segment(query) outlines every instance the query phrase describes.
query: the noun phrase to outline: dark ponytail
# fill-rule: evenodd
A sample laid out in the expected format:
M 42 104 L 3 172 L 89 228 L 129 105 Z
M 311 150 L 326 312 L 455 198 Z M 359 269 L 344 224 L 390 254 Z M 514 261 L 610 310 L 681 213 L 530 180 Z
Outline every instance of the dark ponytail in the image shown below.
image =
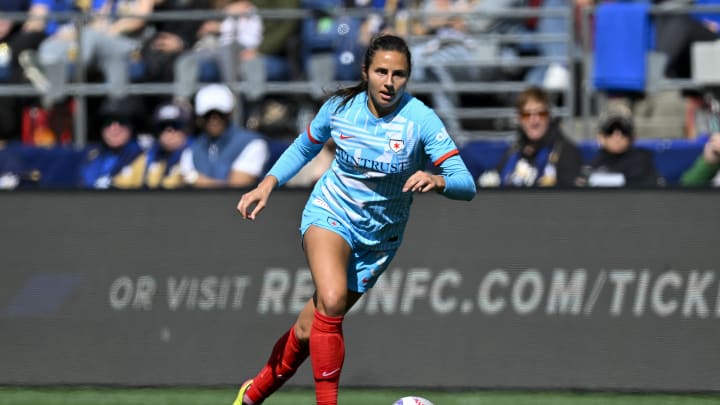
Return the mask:
M 395 51 L 405 54 L 408 65 L 408 76 L 412 70 L 412 63 L 410 50 L 405 40 L 399 36 L 381 33 L 372 38 L 364 56 L 362 68 L 365 74 L 359 83 L 353 86 L 338 89 L 330 95 L 330 98 L 338 97 L 342 100 L 338 105 L 336 111 L 340 111 L 350 100 L 362 92 L 367 90 L 368 84 L 365 77 L 377 51 Z

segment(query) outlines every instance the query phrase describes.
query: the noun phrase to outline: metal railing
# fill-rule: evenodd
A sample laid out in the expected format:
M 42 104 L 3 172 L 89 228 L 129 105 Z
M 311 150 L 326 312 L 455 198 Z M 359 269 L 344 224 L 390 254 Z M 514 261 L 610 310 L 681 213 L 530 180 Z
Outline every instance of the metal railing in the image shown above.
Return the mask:
M 489 18 L 518 19 L 547 16 L 567 18 L 567 34 L 534 35 L 520 34 L 474 33 L 474 38 L 502 43 L 537 43 L 560 42 L 567 44 L 568 56 L 560 58 L 536 57 L 519 57 L 509 60 L 496 56 L 484 57 L 468 60 L 442 62 L 447 67 L 457 66 L 508 68 L 524 68 L 549 64 L 555 62 L 564 63 L 569 67 L 570 83 L 574 82 L 572 65 L 574 48 L 572 41 L 575 37 L 571 6 L 556 9 L 518 8 L 478 12 L 476 17 Z M 521 79 L 504 81 L 488 80 L 482 81 L 422 82 L 414 79 L 408 87 L 410 92 L 427 95 L 433 92 L 442 91 L 452 95 L 467 94 L 504 94 L 517 93 L 527 88 L 528 83 Z M 68 95 L 75 99 L 74 122 L 74 143 L 78 146 L 84 146 L 88 141 L 87 126 L 87 97 L 107 95 L 107 86 L 103 83 L 88 83 L 85 76 L 85 67 L 78 59 L 73 82 L 67 84 Z M 482 107 L 465 107 L 458 104 L 435 109 L 439 116 L 444 119 L 487 118 L 513 119 L 515 113 L 512 107 L 505 105 Z M 269 81 L 262 87 L 265 95 L 311 95 L 317 93 L 317 83 L 304 78 L 292 81 Z M 156 12 L 142 17 L 148 21 L 194 21 L 225 17 L 224 13 L 214 10 L 197 10 L 193 11 Z M 126 91 L 130 95 L 172 95 L 173 83 L 160 82 L 154 83 L 130 83 Z M 259 9 L 259 13 L 263 19 L 304 19 L 313 15 L 310 10 L 296 9 Z M 42 96 L 31 84 L 0 83 L 0 97 L 23 96 L 27 97 Z M 484 130 L 476 131 L 463 129 L 461 134 L 456 134 L 461 141 L 476 139 L 480 137 L 506 137 L 514 134 L 507 130 Z M 564 90 L 564 105 L 556 109 L 555 114 L 562 117 L 572 116 L 574 109 L 574 86 L 570 85 Z M 74 13 L 58 13 L 49 16 L 61 20 L 74 22 L 78 31 L 83 29 L 87 16 Z M 408 22 L 431 16 L 468 16 L 468 13 L 425 13 L 419 10 L 407 10 Z M 227 83 L 236 94 L 242 94 L 254 87 L 241 78 Z M 330 13 L 336 16 L 346 15 L 365 17 L 368 10 L 337 8 Z M 6 13 L 1 17 L 24 22 L 29 16 L 24 13 Z M 424 37 L 407 35 L 408 43 L 420 41 Z M 345 85 L 350 83 L 328 81 L 329 86 Z M 422 66 L 422 61 L 415 59 L 415 66 Z

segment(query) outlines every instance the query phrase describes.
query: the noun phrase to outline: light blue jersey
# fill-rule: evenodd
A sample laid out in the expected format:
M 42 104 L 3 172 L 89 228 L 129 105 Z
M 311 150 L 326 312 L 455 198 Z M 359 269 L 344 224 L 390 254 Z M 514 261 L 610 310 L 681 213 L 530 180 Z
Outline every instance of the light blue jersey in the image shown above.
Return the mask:
M 458 149 L 439 118 L 431 109 L 409 94 L 404 94 L 395 112 L 380 118 L 374 116 L 368 107 L 367 92 L 358 94 L 338 111 L 339 98 L 333 97 L 323 105 L 308 127 L 283 154 L 268 174 L 276 177 L 281 185 L 287 181 L 319 152 L 323 143 L 332 137 L 337 146 L 335 159 L 330 169 L 316 183 L 305 210 L 301 231 L 305 231 L 312 221 L 317 221 L 327 228 L 343 228 L 339 232 L 354 249 L 358 247 L 381 251 L 396 249 L 401 242 L 413 197 L 411 192 L 403 192 L 402 188 L 409 177 L 417 171 L 425 169 L 428 161 L 441 168 L 446 181 L 445 195 L 451 198 L 471 200 L 476 191 L 472 177 L 459 156 Z M 312 218 L 318 213 L 326 213 L 326 218 Z

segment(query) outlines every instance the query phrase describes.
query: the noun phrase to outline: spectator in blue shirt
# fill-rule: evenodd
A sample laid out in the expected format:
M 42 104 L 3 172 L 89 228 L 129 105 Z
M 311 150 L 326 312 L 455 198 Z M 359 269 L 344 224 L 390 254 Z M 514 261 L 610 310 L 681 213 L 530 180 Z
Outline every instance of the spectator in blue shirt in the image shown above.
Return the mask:
M 194 187 L 202 188 L 247 187 L 256 184 L 262 174 L 269 157 L 269 146 L 261 134 L 238 127 L 231 122 L 231 115 L 235 107 L 235 96 L 227 86 L 220 84 L 209 84 L 199 90 L 195 98 L 195 112 L 200 124 L 200 133 L 190 149 L 185 151 L 181 159 L 181 169 L 186 183 Z
M 143 170 L 144 166 L 140 158 L 143 152 L 138 142 L 134 132 L 139 115 L 138 104 L 131 99 L 117 99 L 107 98 L 99 110 L 102 118 L 101 132 L 102 142 L 88 150 L 80 169 L 80 187 L 102 189 L 115 188 L 124 189 L 139 188 L 142 183 Z
M 153 189 L 159 188 L 170 189 L 179 188 L 185 186 L 180 168 L 180 159 L 185 150 L 192 144 L 193 139 L 191 135 L 192 127 L 192 116 L 188 108 L 184 104 L 169 102 L 165 102 L 158 107 L 153 117 L 153 121 L 156 138 L 153 144 L 144 154 L 141 165 L 143 166 L 142 187 Z

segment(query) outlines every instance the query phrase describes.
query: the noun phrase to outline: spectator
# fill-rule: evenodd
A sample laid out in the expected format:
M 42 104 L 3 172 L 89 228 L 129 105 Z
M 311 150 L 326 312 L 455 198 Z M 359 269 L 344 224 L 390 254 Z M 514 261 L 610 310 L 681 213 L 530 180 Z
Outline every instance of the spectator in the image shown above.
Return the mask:
M 528 37 L 535 33 L 542 35 L 557 34 L 566 34 L 568 22 L 566 17 L 544 16 L 537 18 L 524 18 L 495 16 L 494 13 L 511 11 L 514 7 L 530 7 L 556 9 L 561 6 L 567 7 L 568 0 L 527 1 L 523 0 L 487 0 L 479 1 L 457 0 L 423 0 L 420 8 L 428 14 L 421 27 L 413 27 L 413 35 L 424 35 L 426 39 L 415 45 L 414 53 L 422 56 L 415 79 L 437 81 L 448 86 L 439 86 L 430 93 L 432 105 L 449 110 L 453 106 L 485 105 L 491 97 L 487 94 L 469 95 L 456 94 L 445 89 L 458 81 L 518 80 L 524 78 L 528 85 L 540 86 L 555 92 L 566 87 L 570 76 L 567 64 L 568 54 L 566 40 L 538 40 L 498 41 L 496 35 L 505 36 Z M 554 60 L 552 64 L 538 66 L 528 69 L 516 63 L 519 56 L 538 55 Z M 449 114 L 444 120 L 451 131 L 456 132 L 462 129 L 462 120 Z M 513 102 L 504 94 L 496 94 L 495 98 L 504 104 Z M 485 65 L 477 61 L 498 60 L 504 63 Z
M 83 13 L 89 11 L 90 3 L 82 4 L 72 0 L 31 0 L 27 19 L 23 25 L 23 36 L 20 42 L 12 44 L 13 52 L 17 57 L 18 68 L 17 72 L 18 76 L 12 81 L 19 82 L 27 80 L 41 91 L 49 90 L 51 84 L 37 61 L 37 52 L 41 43 L 55 34 L 62 29 L 73 25 L 72 16 L 76 13 Z M 51 102 L 47 100 L 46 109 L 38 108 L 36 96 L 28 100 L 14 99 L 16 109 L 29 106 L 16 114 L 22 119 L 21 133 L 23 142 L 38 145 L 44 145 L 48 146 L 57 143 L 69 143 L 72 131 L 72 106 L 66 103 L 50 106 Z
M 151 23 L 153 34 L 148 40 L 144 41 L 140 53 L 141 63 L 132 66 L 140 68 L 131 72 L 131 80 L 139 82 L 150 82 L 173 83 L 175 75 L 174 65 L 179 56 L 193 48 L 200 36 L 203 21 L 195 19 L 158 19 Z M 182 12 L 189 12 L 199 10 L 206 11 L 212 8 L 212 0 L 155 0 L 154 12 L 159 13 Z M 166 95 L 146 95 L 145 102 L 149 111 L 153 111 L 166 102 Z M 190 105 L 189 100 L 186 104 L 186 110 Z
M 29 0 L 4 0 L 0 5 L 0 12 L 20 13 L 28 11 L 29 7 Z M 21 26 L 21 22 L 0 15 L 0 40 L 5 40 Z
M 485 33 L 496 32 L 502 34 L 510 34 L 545 36 L 555 36 L 561 39 L 521 41 L 511 46 L 501 45 L 500 55 L 507 60 L 512 60 L 517 57 L 531 55 L 554 60 L 544 64 L 530 67 L 524 71 L 524 79 L 528 85 L 542 87 L 550 91 L 561 91 L 567 89 L 570 83 L 573 58 L 582 56 L 580 36 L 572 37 L 567 36 L 569 24 L 574 24 L 575 32 L 581 32 L 582 9 L 595 6 L 596 0 L 484 0 L 473 2 L 473 11 L 492 15 L 493 11 L 506 11 L 514 7 L 528 7 L 537 9 L 540 15 L 525 19 L 476 17 L 468 20 L 467 24 L 475 31 L 479 29 Z M 551 10 L 569 10 L 569 15 L 550 14 Z M 504 68 L 503 71 L 512 76 L 515 69 Z
M 299 60 L 293 62 L 292 58 L 298 56 L 299 51 L 296 49 L 298 45 L 297 40 L 300 24 L 298 18 L 273 18 L 263 20 L 263 28 L 262 39 L 259 45 L 258 49 L 263 58 L 268 80 L 289 80 L 295 77 L 299 68 Z M 261 10 L 294 9 L 300 9 L 300 0 L 260 0 L 255 3 Z
M 549 90 L 565 90 L 569 84 L 570 73 L 568 64 L 560 61 L 556 61 L 544 66 L 537 66 L 529 69 L 526 75 L 526 81 L 531 85 L 541 86 Z M 568 23 L 567 18 L 563 17 L 549 16 L 540 16 L 535 31 L 539 35 L 548 35 L 552 34 L 565 35 L 567 32 Z M 543 57 L 566 59 L 568 56 L 568 45 L 575 47 L 576 45 L 570 37 L 570 44 L 561 41 L 541 42 L 537 45 L 539 55 Z M 569 5 L 579 1 L 567 0 L 544 0 L 540 9 L 545 11 L 558 8 L 568 8 Z
M 694 42 L 708 42 L 720 39 L 720 14 L 703 14 L 672 13 L 655 16 L 655 39 L 656 49 L 667 56 L 667 61 L 665 65 L 664 75 L 669 78 L 690 78 L 692 70 L 691 52 Z M 685 135 L 689 138 L 695 138 L 703 125 L 696 122 L 698 110 L 703 108 L 703 98 L 701 92 L 693 89 L 682 90 L 682 94 L 685 99 Z M 657 0 L 661 7 L 672 9 L 678 6 L 685 7 L 695 5 L 718 5 L 720 0 L 692 0 L 688 1 L 676 0 Z
M 500 78 L 496 69 L 480 66 L 476 61 L 495 50 L 494 44 L 483 43 L 476 39 L 462 15 L 471 11 L 470 3 L 463 1 L 435 0 L 424 0 L 419 8 L 429 15 L 423 21 L 422 30 L 414 33 L 420 35 L 425 39 L 412 45 L 412 53 L 417 56 L 418 62 L 414 74 L 417 81 L 432 81 L 441 83 L 430 94 L 430 103 L 435 109 L 452 111 L 453 106 L 460 106 L 462 102 L 459 94 L 446 89 L 457 81 L 487 81 Z M 444 116 L 443 120 L 450 133 L 462 133 L 462 124 L 459 118 Z
M 87 153 L 80 169 L 80 186 L 87 188 L 104 189 L 113 188 L 128 189 L 141 187 L 144 166 L 141 158 L 143 151 L 138 142 L 134 132 L 140 113 L 138 105 L 135 101 L 129 98 L 118 99 L 108 98 L 103 103 L 99 112 L 102 119 L 101 130 L 101 144 L 90 148 Z
M 201 29 L 202 37 L 193 49 L 184 53 L 177 59 L 174 67 L 175 81 L 174 95 L 177 101 L 188 103 L 191 95 L 196 91 L 198 79 L 200 74 L 200 64 L 209 61 L 216 63 L 219 68 L 222 82 L 229 83 L 236 81 L 238 71 L 241 77 L 256 86 L 261 86 L 266 80 L 266 72 L 261 58 L 259 58 L 258 48 L 263 38 L 263 22 L 252 2 L 245 0 L 235 0 L 221 8 L 228 15 L 219 23 L 212 21 L 207 21 Z M 254 98 L 260 94 L 252 94 Z M 257 88 L 258 93 L 262 90 Z
M 39 17 L 39 7 L 33 6 L 31 9 L 29 0 L 5 0 L 0 3 L 0 14 L 4 12 L 17 13 L 32 12 L 23 24 L 21 20 L 0 17 L 0 81 L 12 83 L 20 83 L 25 80 L 18 62 L 18 55 L 27 49 L 36 49 L 40 42 L 45 37 L 43 20 L 34 17 Z M 20 124 L 21 108 L 25 101 L 15 96 L 0 98 L 0 139 L 14 139 L 20 134 Z
M 306 77 L 315 83 L 316 90 L 313 98 L 322 99 L 324 92 L 332 80 L 349 81 L 360 80 L 361 64 L 363 54 L 372 37 L 381 31 L 390 32 L 390 26 L 384 18 L 395 15 L 398 5 L 395 1 L 379 1 L 347 0 L 343 1 L 321 0 L 301 0 L 302 8 L 311 11 L 311 16 L 303 20 L 300 30 L 301 34 L 301 56 Z M 368 15 L 363 19 L 362 14 Z
M 506 153 L 496 169 L 483 173 L 478 180 L 480 187 L 505 186 L 539 186 L 543 187 L 554 186 L 567 187 L 574 186 L 580 171 L 582 160 L 579 150 L 565 135 L 560 127 L 559 122 L 551 120 L 551 106 L 548 93 L 539 87 L 529 87 L 518 96 L 517 109 L 520 124 L 517 141 Z
M 143 182 L 142 186 L 152 189 L 161 188 L 172 189 L 185 186 L 180 169 L 180 160 L 183 153 L 192 144 L 192 118 L 191 113 L 185 105 L 171 102 L 167 102 L 158 107 L 153 117 L 157 138 L 151 147 L 144 153 Z
M 619 104 L 614 109 L 607 112 L 600 122 L 600 126 L 597 137 L 600 148 L 599 152 L 591 161 L 586 173 L 578 179 L 578 185 L 588 185 L 594 187 L 621 187 L 625 186 L 638 187 L 652 187 L 662 185 L 663 181 L 655 165 L 652 151 L 634 146 L 635 134 L 631 111 L 626 107 L 622 108 Z
M 200 134 L 189 149 L 184 152 L 181 158 L 181 169 L 186 183 L 194 187 L 203 188 L 234 187 L 247 187 L 256 183 L 262 174 L 269 157 L 269 146 L 260 134 L 238 127 L 231 123 L 231 115 L 235 107 L 235 97 L 227 86 L 220 84 L 210 84 L 200 89 L 195 98 L 195 112 L 200 124 Z
M 87 66 L 91 63 L 97 63 L 109 87 L 109 96 L 122 99 L 126 93 L 129 80 L 129 58 L 131 53 L 139 49 L 147 26 L 143 17 L 153 12 L 154 0 L 96 0 L 93 4 L 90 23 L 83 27 L 80 34 L 80 60 L 83 66 Z M 77 42 L 78 34 L 73 24 L 65 24 L 58 28 L 56 32 L 40 44 L 37 58 L 29 56 L 25 62 L 26 69 L 42 73 L 36 77 L 27 76 L 44 95 L 43 104 L 50 107 L 66 98 L 66 85 L 68 78 L 68 66 L 77 59 L 78 46 Z
M 720 133 L 713 133 L 704 146 L 702 154 L 698 157 L 692 166 L 682 174 L 680 182 L 682 186 L 707 186 L 711 185 L 716 187 L 720 186 Z
M 20 186 L 23 172 L 25 171 L 22 160 L 18 155 L 6 150 L 6 142 L 1 140 L 0 141 L 0 190 L 14 190 Z
M 657 50 L 666 54 L 668 59 L 665 68 L 665 76 L 672 78 L 691 78 L 691 47 L 694 42 L 705 41 L 713 41 L 720 38 L 720 14 L 662 14 L 655 17 L 656 45 Z M 694 0 L 690 1 L 670 0 L 658 0 L 661 6 L 673 8 L 679 5 L 686 6 L 695 4 L 700 5 L 717 5 L 720 1 L 716 0 Z
M 141 52 L 144 69 L 142 80 L 153 82 L 172 82 L 174 77 L 174 62 L 180 54 L 194 46 L 198 38 L 202 24 L 202 20 L 177 20 L 172 19 L 155 21 L 152 25 L 155 31 L 152 37 L 145 42 Z M 156 0 L 154 11 L 159 13 L 166 12 L 186 12 L 196 10 L 209 10 L 212 6 L 210 0 Z

